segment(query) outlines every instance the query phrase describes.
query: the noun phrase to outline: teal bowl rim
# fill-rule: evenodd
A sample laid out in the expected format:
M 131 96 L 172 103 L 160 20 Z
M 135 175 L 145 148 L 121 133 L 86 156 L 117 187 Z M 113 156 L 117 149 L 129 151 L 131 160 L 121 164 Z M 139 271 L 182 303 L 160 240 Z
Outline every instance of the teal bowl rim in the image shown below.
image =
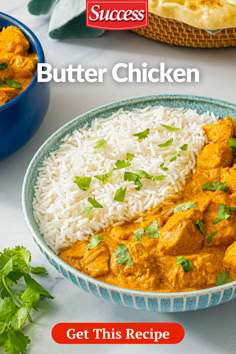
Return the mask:
M 51 135 L 40 147 L 33 157 L 26 171 L 22 188 L 22 203 L 24 218 L 36 244 L 41 247 L 44 252 L 49 254 L 51 258 L 57 264 L 62 264 L 65 269 L 70 271 L 73 275 L 78 276 L 84 280 L 88 280 L 98 286 L 107 288 L 111 290 L 130 295 L 137 295 L 145 297 L 167 298 L 191 296 L 209 294 L 214 292 L 232 288 L 236 288 L 236 281 L 220 286 L 193 291 L 177 292 L 148 292 L 124 288 L 106 283 L 91 277 L 77 270 L 58 257 L 50 248 L 43 239 L 44 238 L 38 236 L 31 224 L 27 209 L 27 191 L 31 175 L 37 159 L 54 137 L 61 132 L 71 126 L 76 122 L 85 118 L 89 115 L 96 112 L 116 107 L 123 104 L 136 103 L 143 101 L 158 99 L 171 99 L 190 100 L 216 104 L 236 110 L 236 104 L 221 100 L 208 97 L 191 95 L 176 94 L 164 94 L 162 95 L 154 95 L 135 97 L 117 101 L 97 107 L 78 116 L 64 125 Z

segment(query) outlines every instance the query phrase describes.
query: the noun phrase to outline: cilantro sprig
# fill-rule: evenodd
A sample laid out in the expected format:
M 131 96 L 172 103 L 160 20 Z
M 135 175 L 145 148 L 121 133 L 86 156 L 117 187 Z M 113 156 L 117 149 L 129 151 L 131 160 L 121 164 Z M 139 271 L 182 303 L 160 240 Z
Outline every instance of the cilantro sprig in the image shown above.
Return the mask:
M 39 303 L 41 297 L 52 299 L 53 298 L 48 291 L 41 286 L 36 280 L 32 278 L 31 274 L 39 274 L 46 273 L 46 269 L 43 267 L 33 267 L 30 265 L 31 257 L 31 253 L 22 246 L 18 246 L 11 249 L 4 249 L 4 251 L 0 253 L 0 347 L 3 347 L 8 354 L 17 354 L 24 353 L 30 341 L 29 337 L 25 335 L 22 330 L 27 321 L 32 322 L 31 314 L 32 310 L 37 310 Z M 21 291 L 16 290 L 19 288 L 18 281 L 23 279 L 23 290 L 21 285 Z
M 229 186 L 228 188 L 227 183 L 223 182 L 221 184 L 218 180 L 216 181 L 212 184 L 208 182 L 205 183 L 202 189 L 204 190 L 213 191 L 218 191 L 216 190 L 227 192 L 229 190 Z

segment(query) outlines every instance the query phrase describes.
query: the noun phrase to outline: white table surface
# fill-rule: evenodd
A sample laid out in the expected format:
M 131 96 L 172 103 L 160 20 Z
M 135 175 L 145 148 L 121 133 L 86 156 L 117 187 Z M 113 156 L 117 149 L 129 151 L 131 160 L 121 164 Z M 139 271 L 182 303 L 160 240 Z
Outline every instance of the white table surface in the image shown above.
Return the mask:
M 26 169 L 33 155 L 44 141 L 57 129 L 78 115 L 97 106 L 113 101 L 130 97 L 154 94 L 192 94 L 209 96 L 236 103 L 235 79 L 236 75 L 236 48 L 214 50 L 188 49 L 173 47 L 142 38 L 131 32 L 107 32 L 102 38 L 87 40 L 72 40 L 61 42 L 51 40 L 47 35 L 48 23 L 47 18 L 36 18 L 27 13 L 25 0 L 1 1 L 0 10 L 21 20 L 33 30 L 39 38 L 44 48 L 48 62 L 57 67 L 80 64 L 89 67 L 112 67 L 115 63 L 132 61 L 138 65 L 145 61 L 152 67 L 163 61 L 170 67 L 198 67 L 201 74 L 201 82 L 197 84 L 117 84 L 108 76 L 103 84 L 52 84 L 50 109 L 43 124 L 37 133 L 20 151 L 0 163 L 0 225 L 1 229 L 0 248 L 24 245 L 32 252 L 33 264 L 46 266 L 49 274 L 43 283 L 56 299 L 50 302 L 43 302 L 39 313 L 34 315 L 34 323 L 26 328 L 25 332 L 29 335 L 32 341 L 28 352 L 33 354 L 50 353 L 54 354 L 93 353 L 141 353 L 145 351 L 149 353 L 195 353 L 210 354 L 235 353 L 236 337 L 235 327 L 236 323 L 236 301 L 218 307 L 189 313 L 171 314 L 147 313 L 108 304 L 82 291 L 60 275 L 47 262 L 34 243 L 25 223 L 21 206 L 21 186 Z M 96 345 L 57 345 L 51 338 L 51 329 L 58 322 L 179 322 L 185 329 L 186 333 L 184 341 L 177 345 L 164 345 L 157 347 L 153 345 Z

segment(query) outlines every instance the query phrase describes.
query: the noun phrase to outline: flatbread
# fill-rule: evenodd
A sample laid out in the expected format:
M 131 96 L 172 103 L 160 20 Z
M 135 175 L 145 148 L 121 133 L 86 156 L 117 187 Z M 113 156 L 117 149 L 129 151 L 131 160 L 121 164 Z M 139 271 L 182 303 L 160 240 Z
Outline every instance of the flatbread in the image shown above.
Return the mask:
M 232 28 L 236 27 L 236 0 L 149 0 L 149 12 L 159 16 L 175 20 L 191 25 L 191 26 L 207 30 L 214 30 L 228 28 Z

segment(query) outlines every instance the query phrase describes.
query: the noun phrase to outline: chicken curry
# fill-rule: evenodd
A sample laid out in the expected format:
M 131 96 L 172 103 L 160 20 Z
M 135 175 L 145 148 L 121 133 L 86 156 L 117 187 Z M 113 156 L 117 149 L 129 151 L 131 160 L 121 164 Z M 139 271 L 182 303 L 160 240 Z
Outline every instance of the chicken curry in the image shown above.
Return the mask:
M 120 226 L 114 226 L 87 240 L 80 240 L 60 254 L 61 259 L 78 270 L 101 281 L 124 288 L 147 291 L 160 292 L 188 291 L 207 288 L 227 283 L 236 280 L 236 156 L 236 125 L 229 116 L 215 124 L 202 126 L 210 142 L 200 152 L 195 170 L 189 178 L 181 195 L 177 195 L 166 203 L 159 204 L 157 208 L 139 215 L 135 219 Z
M 29 42 L 18 28 L 11 26 L 2 29 L 0 32 L 0 106 L 1 106 L 8 102 L 24 91 L 31 82 L 36 72 L 37 66 L 37 56 L 31 49 Z

